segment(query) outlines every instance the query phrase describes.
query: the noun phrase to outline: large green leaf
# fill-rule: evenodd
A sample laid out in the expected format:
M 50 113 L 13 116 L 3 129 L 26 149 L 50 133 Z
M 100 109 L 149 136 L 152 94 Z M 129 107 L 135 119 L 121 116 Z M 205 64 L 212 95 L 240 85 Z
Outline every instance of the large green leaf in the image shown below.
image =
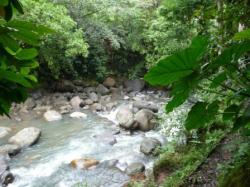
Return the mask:
M 214 101 L 214 102 L 210 104 L 203 102 L 197 102 L 192 108 L 189 113 L 187 118 L 185 122 L 185 126 L 187 130 L 202 128 L 209 124 L 214 120 L 215 120 L 215 116 L 217 113 L 219 108 L 218 103 L 218 101 Z
M 3 79 L 5 79 L 15 83 L 17 83 L 25 87 L 26 87 L 30 88 L 31 86 L 30 82 L 25 79 L 21 74 L 15 73 L 11 71 L 8 71 L 0 69 L 0 80 Z
M 13 6 L 17 9 L 19 13 L 24 14 L 23 8 L 21 3 L 17 0 L 12 0 L 12 2 Z
M 179 106 L 185 102 L 188 98 L 190 94 L 190 93 L 196 86 L 198 82 L 198 75 L 194 74 L 191 74 L 191 75 L 185 78 L 180 80 L 173 84 L 172 89 L 173 89 L 171 93 L 172 95 L 173 96 L 171 101 L 167 103 L 166 108 L 166 112 L 168 113 L 172 111 L 173 111 L 173 109 Z
M 239 40 L 250 39 L 250 29 L 246 29 L 246 30 L 240 32 L 236 34 L 235 34 L 234 38 L 235 40 Z
M 31 49 L 22 49 L 17 52 L 15 56 L 17 59 L 22 60 L 29 60 L 33 59 L 38 55 L 38 51 L 34 48 L 29 48 Z
M 12 55 L 14 55 L 18 50 L 20 48 L 19 45 L 16 40 L 15 40 L 7 35 L 1 34 L 0 37 L 0 42 L 4 47 L 6 51 Z
M 190 47 L 180 52 L 164 58 L 159 61 L 157 65 L 150 70 L 144 77 L 146 81 L 153 85 L 167 85 L 179 80 L 182 78 L 187 76 L 193 73 L 199 66 L 199 61 L 202 56 L 206 50 L 208 45 L 208 43 L 207 39 L 203 37 L 197 36 L 198 37 L 194 38 Z
M 34 24 L 30 22 L 19 20 L 14 20 L 12 21 L 11 21 L 7 23 L 6 22 L 6 26 L 14 28 L 18 30 L 26 31 L 31 32 L 35 32 L 41 34 L 52 33 L 53 31 L 53 30 L 47 27 L 40 25 Z

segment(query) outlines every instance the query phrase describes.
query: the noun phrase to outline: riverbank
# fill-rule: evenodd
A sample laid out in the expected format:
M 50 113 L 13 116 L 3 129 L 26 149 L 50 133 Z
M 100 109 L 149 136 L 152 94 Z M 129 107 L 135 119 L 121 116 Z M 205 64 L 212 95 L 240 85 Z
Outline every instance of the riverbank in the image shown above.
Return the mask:
M 94 87 L 85 87 L 71 84 L 71 93 L 68 86 L 64 91 L 52 93 L 41 90 L 33 92 L 26 102 L 20 105 L 13 105 L 13 109 L 11 115 L 12 119 L 1 118 L 1 126 L 10 129 L 0 140 L 1 141 L 0 152 L 9 154 L 11 158 L 3 159 L 8 167 L 4 169 L 11 173 L 11 181 L 7 177 L 2 183 L 5 185 L 12 182 L 9 186 L 50 186 L 72 185 L 76 183 L 87 183 L 97 187 L 99 183 L 105 186 L 120 186 L 124 185 L 137 174 L 147 176 L 152 173 L 153 162 L 155 159 L 154 152 L 158 146 L 163 146 L 167 144 L 167 139 L 165 135 L 160 133 L 160 129 L 157 118 L 163 112 L 162 109 L 167 97 L 167 93 L 161 90 L 156 90 L 149 88 L 145 88 L 145 83 L 141 80 L 136 80 L 127 82 L 119 86 L 114 79 L 108 78 L 105 82 Z M 96 181 L 92 176 L 98 175 L 101 179 Z M 26 142 L 27 136 L 30 137 L 30 141 Z M 38 129 L 38 133 L 33 132 Z

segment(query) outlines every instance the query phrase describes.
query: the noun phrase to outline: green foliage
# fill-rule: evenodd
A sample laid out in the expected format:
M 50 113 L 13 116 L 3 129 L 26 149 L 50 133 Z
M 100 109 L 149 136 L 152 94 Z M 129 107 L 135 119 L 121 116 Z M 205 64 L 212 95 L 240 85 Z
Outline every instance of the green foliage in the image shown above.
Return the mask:
M 23 0 L 22 2 L 25 10 L 28 10 L 24 16 L 21 16 L 22 19 L 32 21 L 37 23 L 42 24 L 54 30 L 55 34 L 43 37 L 42 42 L 40 49 L 39 62 L 42 68 L 39 72 L 47 72 L 46 74 L 42 73 L 43 76 L 49 76 L 53 78 L 59 78 L 77 76 L 77 73 L 73 66 L 73 61 L 77 60 L 78 56 L 86 57 L 88 54 L 88 44 L 85 42 L 83 30 L 77 27 L 77 23 L 69 16 L 68 11 L 64 6 L 51 3 L 46 0 L 37 0 L 39 1 L 31 0 Z
M 89 45 L 89 54 L 87 58 L 81 59 L 74 63 L 78 70 L 80 75 L 82 74 L 94 77 L 95 78 L 101 79 L 108 74 L 119 74 L 119 76 L 128 74 L 133 75 L 130 77 L 135 77 L 141 74 L 141 72 L 137 67 L 135 72 L 133 69 L 139 64 L 143 64 L 141 69 L 143 70 L 144 60 L 144 56 L 143 52 L 144 46 L 143 42 L 144 38 L 144 32 L 147 28 L 149 20 L 151 19 L 150 14 L 154 1 L 145 1 L 131 0 L 127 1 L 121 0 L 76 0 L 72 1 L 62 0 L 54 0 L 54 2 L 64 5 L 67 7 L 72 17 L 77 23 L 79 28 L 83 28 L 85 34 L 86 40 Z
M 204 57 L 201 61 L 201 56 L 206 52 L 207 46 L 205 38 L 198 37 L 194 39 L 190 47 L 180 52 L 160 60 L 156 66 L 150 70 L 148 74 L 146 74 L 145 79 L 150 83 L 156 85 L 156 84 L 165 86 L 166 85 L 172 84 L 173 93 L 172 91 L 173 98 L 166 107 L 168 113 L 184 102 L 188 99 L 190 91 L 193 91 L 197 88 L 202 88 L 201 84 L 203 80 L 210 80 L 211 82 L 211 92 L 216 91 L 215 88 L 219 86 L 224 89 L 233 93 L 233 97 L 227 100 L 218 101 L 216 100 L 210 103 L 198 102 L 194 105 L 189 113 L 185 123 L 185 126 L 187 130 L 202 128 L 214 122 L 218 114 L 219 116 L 219 109 L 222 110 L 225 105 L 228 107 L 224 112 L 223 120 L 227 121 L 229 117 L 234 122 L 234 126 L 241 127 L 247 127 L 250 121 L 250 119 L 246 114 L 248 107 L 247 101 L 250 96 L 249 93 L 249 78 L 247 75 L 248 70 L 246 67 L 246 62 L 239 63 L 239 59 L 250 50 L 250 45 L 249 41 L 244 41 L 233 44 L 222 52 L 215 60 L 214 62 L 204 63 Z M 188 89 L 182 79 L 186 80 L 190 80 L 191 84 L 186 84 L 190 86 Z M 211 79 L 214 75 L 218 74 L 219 69 L 220 74 Z M 194 76 L 196 77 L 196 81 L 192 80 Z M 189 77 L 193 72 L 195 75 Z M 237 104 L 233 103 L 237 100 Z M 243 114 L 239 113 L 243 110 Z
M 154 175 L 158 175 L 162 172 L 166 174 L 166 178 L 160 186 L 172 187 L 185 185 L 185 181 L 204 161 L 207 157 L 213 150 L 223 137 L 225 134 L 225 132 L 219 131 L 215 131 L 213 132 L 208 132 L 204 135 L 205 137 L 205 141 L 195 141 L 191 142 L 187 145 L 181 147 L 175 146 L 175 151 L 171 150 L 167 150 L 161 154 L 159 159 L 157 161 L 154 166 Z
M 22 102 L 26 99 L 27 95 L 27 89 L 31 88 L 33 84 L 37 82 L 36 78 L 31 71 L 39 65 L 35 60 L 38 54 L 37 50 L 31 46 L 34 45 L 38 45 L 41 36 L 46 33 L 51 32 L 51 30 L 43 26 L 39 26 L 31 23 L 18 20 L 12 20 L 14 7 L 18 12 L 23 13 L 22 6 L 19 1 L 13 0 L 8 0 L 4 1 L 1 1 L 0 6 L 1 13 L 0 18 L 0 115 L 8 115 L 10 110 L 11 102 Z

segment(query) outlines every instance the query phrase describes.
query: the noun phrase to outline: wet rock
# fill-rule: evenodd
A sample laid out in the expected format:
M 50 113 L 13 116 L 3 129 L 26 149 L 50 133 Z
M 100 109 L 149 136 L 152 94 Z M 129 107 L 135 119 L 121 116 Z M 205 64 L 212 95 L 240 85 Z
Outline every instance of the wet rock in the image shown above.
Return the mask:
M 140 147 L 140 151 L 145 154 L 147 155 L 151 154 L 155 151 L 157 147 L 161 146 L 160 140 L 159 142 L 157 139 L 153 138 L 145 138 L 141 143 Z
M 73 97 L 70 101 L 70 103 L 74 110 L 79 110 L 80 108 L 81 103 L 83 103 L 83 100 L 78 96 Z
M 92 93 L 90 92 L 95 92 L 97 90 L 93 87 L 88 87 L 84 89 L 84 93 L 85 92 L 88 94 Z
M 107 104 L 106 105 L 106 110 L 110 111 L 116 107 L 117 106 L 117 102 L 112 102 Z
M 99 141 L 102 143 L 113 145 L 116 143 L 117 143 L 117 141 L 114 135 L 112 134 L 114 133 L 111 133 L 107 132 L 109 133 L 105 133 L 98 135 L 93 136 Z
M 81 158 L 83 159 L 78 159 L 72 160 L 70 164 L 73 168 L 82 169 L 88 169 L 99 164 L 99 161 L 95 160 L 96 159 L 86 158 Z
M 0 185 L 5 186 L 6 186 L 14 181 L 14 177 L 12 173 L 9 170 L 9 166 L 7 164 L 7 160 L 9 159 L 7 155 L 3 154 L 0 153 Z
M 105 85 L 99 84 L 96 89 L 97 93 L 101 94 L 102 95 L 106 95 L 110 92 L 109 89 L 104 86 Z
M 116 83 L 116 82 L 113 78 L 109 77 L 108 78 L 107 77 L 103 83 L 104 86 L 110 87 L 114 87 Z
M 102 105 L 98 103 L 93 103 L 95 104 L 91 105 L 90 109 L 93 111 L 101 111 L 102 109 Z
M 70 113 L 72 109 L 73 109 L 71 105 L 67 104 L 69 105 L 61 106 L 60 109 L 60 114 L 66 114 Z
M 98 102 L 98 96 L 95 92 L 91 92 L 90 94 L 89 92 L 89 98 L 94 102 Z
M 25 101 L 24 106 L 25 106 L 27 110 L 31 110 L 36 107 L 36 102 L 32 99 L 34 98 L 29 98 Z
M 87 99 L 83 102 L 87 105 L 90 105 L 94 103 L 91 99 Z
M 107 168 L 111 168 L 116 166 L 116 165 L 119 161 L 117 159 L 113 159 L 111 160 L 106 160 L 100 163 L 99 166 L 100 167 Z
M 0 155 L 1 153 L 8 154 L 10 156 L 14 156 L 20 152 L 21 150 L 20 146 L 13 144 L 8 144 L 0 146 Z
M 134 103 L 133 101 L 133 106 L 139 109 L 146 109 L 150 110 L 154 112 L 158 112 L 158 107 L 154 104 L 149 103 L 145 101 L 135 101 Z
M 73 92 L 75 90 L 75 86 L 71 81 L 67 80 L 62 80 L 58 81 L 55 85 L 55 90 L 59 92 Z
M 46 120 L 50 122 L 53 121 L 57 121 L 62 119 L 62 115 L 58 112 L 54 110 L 50 110 L 46 112 L 45 111 L 44 115 L 43 115 Z
M 21 148 L 30 146 L 36 143 L 38 140 L 41 134 L 41 130 L 35 127 L 27 127 L 29 128 L 25 128 L 20 131 L 15 135 L 9 139 L 9 143 L 14 144 L 16 144 L 20 146 Z
M 139 92 L 142 91 L 145 85 L 145 84 L 144 80 L 138 79 L 134 79 L 136 80 L 128 80 L 124 82 L 124 83 L 126 90 L 130 92 L 131 91 Z
M 147 109 L 143 109 L 141 110 L 135 114 L 135 120 L 137 124 L 138 122 L 138 128 L 143 131 L 148 131 L 154 128 L 154 124 L 152 123 L 151 122 L 152 118 L 153 120 L 154 113 L 151 111 Z
M 125 172 L 129 175 L 133 175 L 144 172 L 145 171 L 145 167 L 143 163 L 134 163 L 130 164 L 126 169 Z
M 0 138 L 4 138 L 6 136 L 11 132 L 11 128 L 7 127 L 0 127 Z
M 84 119 L 87 118 L 87 115 L 81 112 L 74 112 L 70 114 L 70 117 L 73 118 L 80 118 Z
M 120 107 L 116 115 L 116 118 L 120 126 L 126 129 L 132 129 L 134 128 L 133 124 L 134 126 L 134 116 L 132 110 L 128 107 L 130 106 L 124 106 Z

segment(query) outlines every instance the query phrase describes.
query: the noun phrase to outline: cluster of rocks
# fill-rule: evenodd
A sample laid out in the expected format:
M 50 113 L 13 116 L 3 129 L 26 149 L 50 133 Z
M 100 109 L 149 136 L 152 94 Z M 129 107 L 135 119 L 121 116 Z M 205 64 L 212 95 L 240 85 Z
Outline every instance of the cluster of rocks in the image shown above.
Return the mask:
M 80 110 L 82 109 L 89 110 L 93 112 L 101 112 L 110 111 L 118 106 L 118 100 L 128 100 L 127 104 L 121 106 L 117 108 L 116 119 L 122 129 L 131 131 L 134 130 L 139 130 L 145 132 L 154 129 L 156 125 L 155 117 L 159 107 L 155 104 L 147 101 L 147 99 L 142 100 L 136 93 L 140 92 L 144 89 L 145 85 L 144 81 L 139 79 L 125 81 L 122 86 L 118 86 L 117 82 L 112 78 L 108 77 L 103 83 L 98 85 L 95 87 L 86 87 L 79 81 L 75 81 L 74 83 L 66 81 L 56 89 L 64 93 L 57 93 L 51 94 L 39 92 L 33 93 L 31 97 L 23 104 L 14 106 L 14 111 L 19 114 L 29 114 L 32 112 L 38 115 L 38 117 L 43 116 L 48 122 L 61 120 L 64 114 L 69 114 L 70 117 L 84 119 L 88 116 Z M 40 128 L 30 127 L 22 130 L 9 139 L 9 143 L 0 147 L 0 155 L 6 155 L 13 156 L 20 152 L 24 148 L 32 145 L 37 142 L 41 134 Z M 71 165 L 73 168 L 88 169 L 99 166 L 108 165 L 113 167 L 117 164 L 116 160 L 100 162 L 94 159 L 86 158 L 82 158 L 80 159 L 72 160 Z M 161 146 L 161 142 L 154 138 L 146 138 L 141 142 L 140 151 L 147 156 L 153 154 L 157 147 Z M 142 173 L 146 170 L 144 164 L 139 162 L 135 162 L 128 165 L 125 171 L 130 176 L 138 173 Z M 9 171 L 9 167 L 0 167 L 0 180 L 3 185 L 12 182 L 14 178 Z M 114 134 L 110 135 L 105 134 L 95 137 L 113 146 L 116 142 L 116 139 L 114 138 Z M 0 139 L 10 133 L 12 129 L 5 127 L 0 127 Z
M 9 185 L 8 184 L 13 182 L 14 178 L 12 174 L 9 170 L 8 162 L 10 159 L 12 157 L 19 153 L 21 150 L 27 147 L 31 146 L 37 142 L 41 134 L 41 130 L 35 127 L 29 127 L 23 129 L 15 134 L 14 136 L 10 137 L 7 144 L 0 146 L 0 185 L 5 186 Z M 12 131 L 11 128 L 4 127 L 0 127 L 0 131 L 1 137 L 2 138 L 6 136 Z M 5 132 L 7 131 L 8 133 Z
M 56 90 L 62 92 L 49 93 L 42 90 L 37 91 L 31 94 L 31 97 L 26 100 L 24 104 L 13 105 L 12 110 L 14 115 L 14 119 L 21 120 L 29 119 L 31 113 L 39 118 L 43 114 L 46 120 L 51 121 L 58 120 L 62 119 L 62 115 L 67 114 L 74 112 L 78 112 L 82 109 L 89 110 L 93 112 L 101 112 L 110 111 L 118 106 L 118 102 L 117 101 L 121 99 L 135 99 L 137 98 L 132 96 L 143 90 L 145 86 L 144 81 L 139 79 L 133 80 L 128 80 L 118 84 L 113 78 L 109 77 L 102 83 L 95 86 L 86 86 L 80 81 L 74 81 L 73 83 L 68 81 L 61 81 L 61 86 Z M 135 103 L 137 109 L 141 109 L 146 107 L 150 109 L 157 110 L 157 107 L 153 106 L 149 106 L 146 102 L 141 104 L 140 102 Z M 79 117 L 78 115 L 74 114 L 73 117 Z M 44 112 L 50 111 L 48 113 L 44 114 Z M 84 116 L 81 114 L 79 115 L 82 117 Z

